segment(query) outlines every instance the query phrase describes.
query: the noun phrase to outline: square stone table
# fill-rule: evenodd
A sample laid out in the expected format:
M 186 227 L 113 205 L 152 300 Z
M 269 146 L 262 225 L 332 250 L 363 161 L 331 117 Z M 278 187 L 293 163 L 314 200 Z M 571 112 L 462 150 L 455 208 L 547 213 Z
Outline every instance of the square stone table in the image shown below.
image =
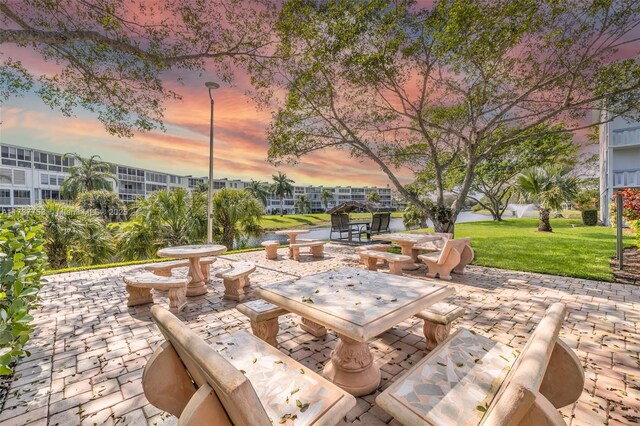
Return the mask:
M 308 320 L 335 331 L 340 338 L 323 371 L 323 376 L 355 396 L 370 394 L 380 385 L 380 369 L 373 361 L 373 355 L 367 342 L 382 333 L 415 314 L 453 294 L 455 290 L 435 280 L 415 279 L 356 268 L 343 268 L 308 276 L 295 281 L 287 281 L 264 286 L 257 290 L 258 296 Z

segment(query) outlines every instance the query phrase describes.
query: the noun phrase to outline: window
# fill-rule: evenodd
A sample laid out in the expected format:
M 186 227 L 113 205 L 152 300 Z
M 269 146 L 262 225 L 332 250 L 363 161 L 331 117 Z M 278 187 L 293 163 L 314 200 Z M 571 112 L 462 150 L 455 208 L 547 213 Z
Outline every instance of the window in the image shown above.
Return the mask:
M 55 175 L 49 175 L 49 184 L 54 186 L 57 185 L 57 176 Z
M 26 172 L 23 170 L 14 170 L 13 173 L 13 183 L 16 185 L 25 185 L 26 183 Z
M 41 184 L 46 185 L 48 185 L 49 181 L 49 175 L 45 173 L 43 173 L 40 175 L 41 179 Z
M 13 183 L 12 173 L 11 169 L 4 168 L 0 168 L 0 184 L 6 183 L 10 184 Z
M 62 186 L 64 182 L 65 178 L 66 180 L 65 176 L 58 176 L 58 186 Z
M 13 191 L 14 199 L 14 205 L 27 205 L 31 204 L 31 199 L 30 195 L 31 195 L 30 191 L 26 190 L 15 190 Z
M 11 203 L 11 198 L 10 200 L 11 194 L 10 190 L 2 189 L 4 190 L 0 190 L 0 205 L 10 205 Z
M 44 200 L 62 200 L 61 196 L 60 191 L 56 190 L 41 190 L 41 199 Z

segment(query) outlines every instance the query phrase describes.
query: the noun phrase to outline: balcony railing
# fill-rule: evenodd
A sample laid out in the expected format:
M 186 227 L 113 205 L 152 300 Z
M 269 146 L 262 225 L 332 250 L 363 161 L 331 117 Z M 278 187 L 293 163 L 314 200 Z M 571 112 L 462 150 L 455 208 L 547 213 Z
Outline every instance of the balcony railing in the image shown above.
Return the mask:
M 11 205 L 11 201 L 10 197 L 0 197 L 0 205 Z
M 640 146 L 640 126 L 624 129 L 614 130 L 613 134 L 612 147 L 621 147 L 637 145 Z
M 613 174 L 613 182 L 615 188 L 636 187 L 640 187 L 640 169 L 636 170 L 627 170 L 615 172 Z
M 27 197 L 14 197 L 14 205 L 30 205 L 31 203 L 31 198 Z

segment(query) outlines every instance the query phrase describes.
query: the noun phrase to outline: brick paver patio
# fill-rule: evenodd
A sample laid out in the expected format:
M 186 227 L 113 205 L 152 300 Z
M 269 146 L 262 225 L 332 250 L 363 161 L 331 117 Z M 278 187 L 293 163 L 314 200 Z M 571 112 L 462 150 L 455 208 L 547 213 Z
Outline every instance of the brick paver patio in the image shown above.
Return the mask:
M 127 267 L 49 276 L 42 292 L 42 307 L 35 313 L 36 329 L 28 348 L 33 355 L 18 364 L 12 385 L 0 416 L 0 425 L 41 425 L 112 424 L 153 425 L 176 424 L 176 418 L 160 411 L 147 402 L 142 392 L 141 378 L 144 365 L 162 338 L 149 316 L 149 305 L 127 309 L 125 287 L 119 275 L 137 267 Z M 558 301 L 566 302 L 569 313 L 560 336 L 575 350 L 585 366 L 586 384 L 579 402 L 562 410 L 568 425 L 631 424 L 640 420 L 640 287 L 471 266 L 467 275 L 453 277 L 457 292 L 452 301 L 467 308 L 467 312 L 453 327 L 462 326 L 520 349 L 550 303 Z M 376 394 L 421 358 L 424 343 L 421 321 L 411 318 L 377 338 L 372 345 L 383 372 L 383 380 L 378 392 L 358 399 L 358 405 L 347 415 L 346 422 L 363 425 L 396 424 L 394 420 L 374 404 Z M 352 249 L 328 244 L 324 261 L 305 257 L 301 263 L 288 260 L 266 261 L 262 251 L 225 256 L 214 265 L 250 259 L 259 265 L 257 272 L 251 276 L 253 285 L 265 284 L 358 263 Z M 234 309 L 236 303 L 222 300 L 222 283 L 215 279 L 209 285 L 210 293 L 190 299 L 188 307 L 178 316 L 209 342 L 223 334 L 250 327 L 246 318 Z M 320 340 L 298 329 L 299 316 L 289 315 L 280 319 L 279 349 L 316 371 L 321 369 L 336 341 L 333 332 Z M 169 302 L 165 296 L 155 296 L 156 301 L 167 308 Z M 413 275 L 424 275 L 423 269 Z M 286 248 L 278 251 L 284 256 Z

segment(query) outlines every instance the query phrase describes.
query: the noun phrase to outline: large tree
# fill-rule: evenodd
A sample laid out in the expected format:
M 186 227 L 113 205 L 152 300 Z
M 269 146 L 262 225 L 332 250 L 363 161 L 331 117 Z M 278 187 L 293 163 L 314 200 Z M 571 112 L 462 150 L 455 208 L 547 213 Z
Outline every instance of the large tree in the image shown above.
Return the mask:
M 565 133 L 593 125 L 584 121 L 586 111 L 604 106 L 609 113 L 603 120 L 640 111 L 640 65 L 636 59 L 614 61 L 617 50 L 639 40 L 630 37 L 640 20 L 640 3 L 634 0 L 617 0 L 606 2 L 571 0 L 440 0 L 430 9 L 418 10 L 411 3 L 374 0 L 360 2 L 291 0 L 284 3 L 276 28 L 280 40 L 276 57 L 253 68 L 259 98 L 278 106 L 269 134 L 271 161 L 296 161 L 305 154 L 331 148 L 346 150 L 353 158 L 368 158 L 381 169 L 406 199 L 429 214 L 438 232 L 451 231 L 475 178 L 478 165 L 506 147 L 512 146 L 525 138 L 543 137 L 559 131 L 552 128 L 563 121 Z M 434 204 L 409 192 L 398 176 L 396 168 L 408 167 L 421 179 L 430 181 L 436 191 Z M 453 180 L 452 165 L 465 171 L 456 186 L 457 194 L 452 205 L 445 204 L 445 192 Z
M 477 165 L 475 178 L 470 189 L 469 198 L 490 212 L 495 221 L 500 221 L 513 192 L 515 178 L 521 171 L 533 167 L 553 164 L 571 166 L 577 163 L 577 146 L 573 142 L 573 134 L 560 132 L 547 134 L 541 137 L 527 138 L 510 145 L 503 147 Z M 464 171 L 459 168 L 460 177 L 464 177 Z
M 21 0 L 0 2 L 0 45 L 4 48 L 0 60 L 0 98 L 6 98 L 34 90 L 46 104 L 69 116 L 79 107 L 95 112 L 109 133 L 121 136 L 131 136 L 134 130 L 146 131 L 162 125 L 163 101 L 181 97 L 162 81 L 168 76 L 180 82 L 180 72 L 199 71 L 216 72 L 218 77 L 226 81 L 230 80 L 234 64 L 241 64 L 269 53 L 270 36 L 276 6 L 265 0 L 165 0 L 157 2 L 142 0 L 56 1 Z M 46 74 L 30 68 L 19 59 L 25 51 L 12 46 L 30 49 L 52 65 Z

